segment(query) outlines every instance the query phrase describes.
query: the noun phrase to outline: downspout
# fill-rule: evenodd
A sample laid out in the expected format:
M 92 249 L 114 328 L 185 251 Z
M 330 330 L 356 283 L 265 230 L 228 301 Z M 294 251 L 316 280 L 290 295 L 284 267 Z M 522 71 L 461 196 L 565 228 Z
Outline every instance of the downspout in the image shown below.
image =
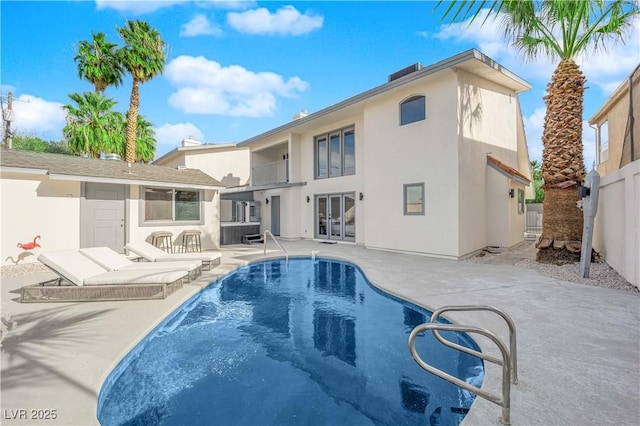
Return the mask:
M 633 162 L 635 159 L 634 134 L 634 127 L 635 123 L 633 103 L 633 78 L 636 73 L 640 68 L 639 65 L 629 77 L 629 107 L 628 124 L 627 131 L 629 132 L 631 148 L 630 151 L 630 162 Z
M 600 152 L 601 148 L 600 145 L 601 141 L 600 140 L 600 136 L 599 127 L 596 127 L 591 124 L 589 124 L 589 128 L 590 127 L 595 131 L 596 149 L 596 154 L 595 161 L 596 165 L 591 168 L 595 169 L 598 164 L 599 166 L 600 162 Z

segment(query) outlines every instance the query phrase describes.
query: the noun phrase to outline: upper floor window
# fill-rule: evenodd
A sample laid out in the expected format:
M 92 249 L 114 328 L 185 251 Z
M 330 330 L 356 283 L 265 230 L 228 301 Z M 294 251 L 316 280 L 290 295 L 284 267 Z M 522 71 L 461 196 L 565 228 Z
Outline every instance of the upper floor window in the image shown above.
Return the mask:
M 418 121 L 425 120 L 426 116 L 426 100 L 425 96 L 414 96 L 407 99 L 400 104 L 400 125 L 404 125 Z
M 163 188 L 154 188 L 148 187 L 144 189 L 144 222 L 156 221 L 161 222 L 186 221 L 200 221 L 201 215 L 200 191 L 194 191 Z
M 327 134 L 316 136 L 314 140 L 315 152 L 315 175 L 316 179 L 349 175 L 355 174 L 355 135 L 354 128 L 352 127 L 330 132 Z

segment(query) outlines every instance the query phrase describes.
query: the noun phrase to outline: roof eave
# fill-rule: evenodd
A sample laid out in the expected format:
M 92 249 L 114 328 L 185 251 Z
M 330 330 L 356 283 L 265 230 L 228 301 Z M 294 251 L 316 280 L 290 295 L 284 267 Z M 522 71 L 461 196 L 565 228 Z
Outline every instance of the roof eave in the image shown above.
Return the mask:
M 532 86 L 487 56 L 475 49 L 470 49 L 441 61 L 423 68 L 398 79 L 388 82 L 304 117 L 284 124 L 280 126 L 262 133 L 237 144 L 238 147 L 244 147 L 267 138 L 292 129 L 363 101 L 429 75 L 449 69 L 472 60 L 476 60 L 481 62 L 507 77 L 513 82 L 512 89 L 518 93 L 523 91 L 530 90 Z

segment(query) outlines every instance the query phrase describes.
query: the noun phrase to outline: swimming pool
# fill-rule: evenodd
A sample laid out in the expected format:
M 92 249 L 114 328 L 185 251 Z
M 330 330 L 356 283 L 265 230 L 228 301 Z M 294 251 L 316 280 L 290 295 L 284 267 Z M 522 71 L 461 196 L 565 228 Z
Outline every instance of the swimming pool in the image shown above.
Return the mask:
M 213 283 L 179 308 L 142 340 L 118 365 L 103 384 L 98 403 L 98 419 L 102 425 L 416 425 L 458 425 L 476 396 L 422 370 L 411 358 L 407 345 L 408 335 L 416 325 L 428 321 L 431 312 L 382 292 L 369 284 L 360 270 L 350 263 L 326 259 L 294 258 L 286 265 L 284 260 L 266 261 L 245 266 Z M 426 333 L 417 339 L 418 350 L 432 365 L 480 387 L 484 376 L 482 360 L 446 347 Z M 478 350 L 473 340 L 464 334 L 442 333 L 452 341 Z

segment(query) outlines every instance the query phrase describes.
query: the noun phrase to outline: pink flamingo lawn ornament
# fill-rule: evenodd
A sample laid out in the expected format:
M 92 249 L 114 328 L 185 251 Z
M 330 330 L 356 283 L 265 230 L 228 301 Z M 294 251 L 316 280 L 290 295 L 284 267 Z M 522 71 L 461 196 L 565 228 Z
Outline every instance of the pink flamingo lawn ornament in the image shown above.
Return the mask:
M 41 247 L 36 241 L 41 238 L 40 237 L 39 234 L 37 237 L 36 235 L 33 241 L 33 242 L 23 244 L 19 243 L 18 242 L 17 247 L 22 249 L 25 250 L 31 250 L 35 248 L 36 247 Z

